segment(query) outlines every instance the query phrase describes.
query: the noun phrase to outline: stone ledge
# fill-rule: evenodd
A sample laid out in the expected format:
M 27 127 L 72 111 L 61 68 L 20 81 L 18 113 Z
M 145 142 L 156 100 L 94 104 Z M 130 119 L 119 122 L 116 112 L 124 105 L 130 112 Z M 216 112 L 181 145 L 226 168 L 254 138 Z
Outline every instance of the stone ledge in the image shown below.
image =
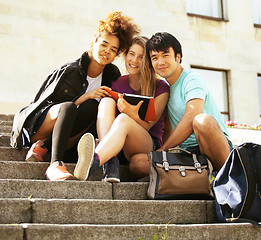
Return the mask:
M 66 181 L 62 182 L 60 181 L 34 180 L 26 180 L 0 179 L 0 198 L 6 198 L 4 199 L 13 198 L 35 198 L 54 199 L 52 198 L 61 199 L 112 199 L 112 184 L 106 183 L 99 181 Z
M 261 230 L 249 224 L 243 223 L 236 224 L 181 224 L 183 225 L 175 224 L 146 224 L 114 225 L 77 224 L 65 224 L 67 225 L 59 224 L 20 224 L 16 225 L 0 224 L 0 233 L 1 239 L 9 240 L 18 239 L 23 239 L 23 230 L 26 235 L 26 240 L 47 240 L 51 239 L 86 240 L 107 240 L 118 239 L 122 240 L 145 239 L 153 239 L 153 236 L 157 236 L 157 239 L 163 239 L 164 236 L 167 239 L 189 239 L 193 240 L 212 239 L 225 239 L 234 240 L 243 239 L 252 240 L 261 239 Z
M 236 128 L 227 128 L 228 132 L 229 135 L 231 140 L 235 146 L 237 146 L 245 142 L 251 142 L 261 144 L 261 131 L 257 130 L 253 130 Z
M 52 198 L 61 199 L 103 199 L 126 200 L 148 200 L 147 194 L 148 182 L 123 182 L 115 184 L 107 183 L 100 181 L 56 181 L 58 182 L 43 180 L 28 180 L 22 179 L 18 180 L 10 179 L 0 179 L 0 198 L 26 198 L 30 197 L 35 198 L 54 199 Z
M 0 223 L 3 224 L 32 223 L 57 224 L 149 224 L 153 223 L 156 224 L 167 223 L 176 224 L 201 223 L 214 222 L 216 219 L 209 219 L 206 212 L 214 209 L 214 201 L 192 200 L 159 201 L 153 200 L 113 200 L 91 199 L 36 199 L 32 198 L 24 199 L 5 199 L 1 198 L 0 203 L 1 207 L 0 212 L 1 216 Z
M 45 173 L 50 163 L 46 162 L 39 163 L 39 162 L 12 161 L 0 161 L 0 173 L 1 179 L 25 179 L 44 180 L 45 178 Z M 130 173 L 128 165 L 120 165 L 120 171 L 121 181 L 124 182 L 136 182 L 137 178 L 133 175 Z M 89 181 L 100 181 L 102 178 L 103 173 L 102 172 L 102 168 L 100 167 L 96 173 L 88 178 Z M 65 163 L 66 166 L 68 171 L 73 174 L 75 166 L 75 164 L 71 163 Z
M 13 121 L 14 115 L 15 114 L 0 114 L 0 121 Z
M 24 236 L 24 226 L 21 224 L 0 224 L 0 239 L 3 240 L 21 240 L 25 239 Z

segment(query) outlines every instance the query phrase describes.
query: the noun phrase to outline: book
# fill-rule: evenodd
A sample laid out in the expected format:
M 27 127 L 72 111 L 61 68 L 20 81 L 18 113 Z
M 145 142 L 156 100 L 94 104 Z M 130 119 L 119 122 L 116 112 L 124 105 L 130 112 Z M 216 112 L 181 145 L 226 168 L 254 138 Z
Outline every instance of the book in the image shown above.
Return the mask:
M 144 101 L 143 102 L 139 110 L 139 115 L 142 120 L 147 121 L 155 121 L 157 120 L 156 116 L 154 100 L 154 97 L 150 97 L 141 95 L 132 94 L 124 93 L 123 96 L 124 99 L 129 103 L 133 105 L 137 105 L 140 101 Z M 121 93 L 119 93 L 111 90 L 107 90 L 111 95 L 114 100 L 115 98 L 115 101 L 118 101 L 119 96 L 117 95 Z

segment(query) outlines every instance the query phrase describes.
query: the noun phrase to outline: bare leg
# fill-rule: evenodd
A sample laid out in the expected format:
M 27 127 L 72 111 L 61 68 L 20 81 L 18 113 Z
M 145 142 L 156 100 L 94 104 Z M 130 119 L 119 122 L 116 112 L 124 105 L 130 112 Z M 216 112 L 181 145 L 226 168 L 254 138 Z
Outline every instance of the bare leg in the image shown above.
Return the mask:
M 131 159 L 134 154 L 141 153 L 149 153 L 153 148 L 153 143 L 149 133 L 134 120 L 125 114 L 119 114 L 113 123 L 110 130 L 97 147 L 95 151 L 99 155 L 100 159 L 100 165 L 106 162 L 111 158 L 116 155 L 123 149 L 124 152 L 127 159 Z
M 108 97 L 106 98 L 101 99 L 99 106 L 97 120 L 97 131 L 98 137 L 100 141 L 104 138 L 109 131 L 115 119 L 116 109 L 116 103 L 114 99 Z
M 63 103 L 52 106 L 49 110 L 44 121 L 39 129 L 35 135 L 33 135 L 31 139 L 32 143 L 33 143 L 39 140 L 43 140 L 43 141 L 51 136 L 53 132 L 55 124 L 57 120 L 60 109 L 60 108 Z M 81 131 L 69 139 L 68 143 L 66 147 L 67 150 L 74 146 L 82 135 L 87 131 L 90 126 L 87 127 L 87 128 Z M 89 105 L 85 107 L 88 109 L 88 114 L 91 110 L 91 114 L 95 114 L 96 117 L 96 113 L 92 113 L 93 111 L 91 105 Z M 83 118 L 85 117 L 84 112 L 83 113 L 79 116 Z M 82 125 L 82 123 L 77 122 L 74 124 Z M 79 113 L 79 108 L 78 111 Z
M 34 140 L 38 140 L 39 137 L 41 141 L 48 137 L 52 134 L 52 149 L 51 164 L 55 161 L 61 161 L 63 158 L 71 133 L 77 114 L 77 108 L 75 104 L 71 102 L 64 102 L 64 103 L 51 107 L 47 113 L 46 117 L 43 123 L 38 131 L 34 136 Z
M 48 112 L 44 121 L 39 129 L 36 134 L 32 136 L 31 141 L 33 143 L 37 141 L 38 140 L 44 140 L 51 136 L 54 126 L 58 116 L 59 110 L 61 106 L 61 104 L 57 104 L 57 105 L 52 106 Z
M 84 130 L 78 134 L 70 138 L 67 145 L 66 150 L 72 149 L 71 148 L 75 145 L 76 145 L 81 136 L 88 130 L 88 128 Z
M 211 116 L 207 114 L 200 114 L 195 117 L 193 124 L 193 129 L 200 148 L 201 153 L 206 155 L 212 163 L 215 169 L 218 170 L 222 167 L 226 160 L 230 152 L 229 144 L 226 137 L 222 131 L 216 120 Z
M 149 164 L 148 155 L 144 153 L 140 153 L 133 155 L 130 160 L 130 164 L 129 166 L 130 172 L 134 174 L 138 177 L 141 178 L 145 177 L 149 175 Z

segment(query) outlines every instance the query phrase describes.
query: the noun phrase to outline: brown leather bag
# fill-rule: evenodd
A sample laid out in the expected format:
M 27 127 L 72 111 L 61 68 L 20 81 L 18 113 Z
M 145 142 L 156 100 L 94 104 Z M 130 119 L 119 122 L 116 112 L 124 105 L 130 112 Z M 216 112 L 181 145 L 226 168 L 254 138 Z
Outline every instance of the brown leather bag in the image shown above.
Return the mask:
M 210 185 L 210 180 L 212 171 L 212 165 L 207 159 L 205 155 L 199 155 L 193 154 L 185 150 L 178 148 L 180 149 L 171 149 L 167 152 L 165 151 L 154 151 L 149 154 L 150 170 L 150 181 L 148 189 L 148 197 L 151 199 L 212 199 L 212 193 Z

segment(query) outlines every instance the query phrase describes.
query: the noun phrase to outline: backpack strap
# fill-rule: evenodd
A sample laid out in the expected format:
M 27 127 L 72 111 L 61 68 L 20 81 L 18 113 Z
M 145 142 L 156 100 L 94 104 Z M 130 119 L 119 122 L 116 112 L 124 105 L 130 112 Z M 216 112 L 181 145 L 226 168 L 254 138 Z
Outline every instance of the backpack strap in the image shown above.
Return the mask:
M 239 217 L 243 215 L 243 216 L 248 212 L 252 205 L 254 198 L 255 198 L 256 190 L 255 172 L 253 168 L 251 159 L 249 153 L 248 148 L 253 146 L 249 146 L 248 144 L 244 144 L 236 148 L 236 152 L 241 163 L 243 168 L 243 170 L 246 176 L 247 182 L 247 193 L 243 207 L 239 215 Z
M 256 144 L 254 147 L 254 156 L 255 164 L 256 176 L 256 180 L 258 187 L 259 195 L 261 199 L 261 145 Z
M 261 223 L 259 223 L 255 221 L 250 219 L 240 218 L 231 218 L 227 219 L 227 222 L 232 223 L 249 223 L 260 228 L 261 228 Z

